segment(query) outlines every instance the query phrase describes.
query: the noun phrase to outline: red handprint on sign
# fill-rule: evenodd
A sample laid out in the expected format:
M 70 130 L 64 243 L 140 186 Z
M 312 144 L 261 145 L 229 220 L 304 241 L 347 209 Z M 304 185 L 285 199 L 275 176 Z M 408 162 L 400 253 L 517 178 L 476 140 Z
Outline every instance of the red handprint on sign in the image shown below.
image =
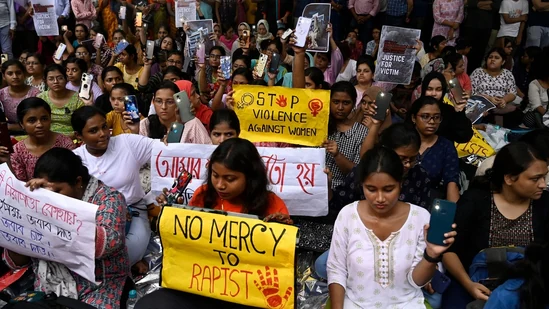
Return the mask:
M 256 279 L 254 282 L 259 291 L 263 293 L 268 308 L 279 309 L 283 309 L 292 293 L 293 289 L 291 286 L 287 288 L 285 295 L 283 297 L 279 295 L 280 291 L 279 286 L 279 281 L 277 269 L 273 269 L 272 274 L 270 269 L 267 265 L 265 268 L 265 274 L 264 276 L 261 270 L 257 270 L 259 278 L 259 283 Z
M 276 104 L 280 106 L 281 107 L 286 107 L 287 105 L 287 99 L 284 95 L 280 95 L 276 100 Z

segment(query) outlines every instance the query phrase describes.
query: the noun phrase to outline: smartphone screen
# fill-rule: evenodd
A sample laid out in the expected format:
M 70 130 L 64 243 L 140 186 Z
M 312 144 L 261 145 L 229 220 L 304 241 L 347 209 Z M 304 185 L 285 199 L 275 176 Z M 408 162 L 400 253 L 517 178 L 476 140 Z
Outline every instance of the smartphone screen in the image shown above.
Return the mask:
M 142 25 L 142 12 L 137 12 L 136 15 L 135 23 L 136 27 L 141 27 Z
M 431 210 L 431 214 L 428 233 L 427 234 L 427 241 L 433 244 L 444 246 L 448 246 L 443 242 L 445 239 L 444 234 L 448 232 L 452 231 L 452 224 L 454 223 L 454 219 L 456 210 L 456 203 L 445 200 L 435 199 L 433 202 Z
M 125 97 L 125 110 L 130 113 L 133 122 L 139 122 L 140 120 L 137 99 L 135 95 L 129 95 Z
M 231 70 L 232 66 L 231 61 L 231 57 L 229 56 L 222 56 L 220 59 L 220 68 L 223 74 L 223 78 L 226 80 L 230 80 L 231 78 Z
M 386 114 L 387 109 L 389 109 L 392 98 L 392 94 L 390 93 L 385 92 L 381 92 L 377 95 L 376 99 L 375 104 L 377 107 L 377 112 L 375 116 L 372 117 L 375 119 L 381 121 L 385 120 Z
M 5 122 L 1 123 L 0 124 L 0 142 L 2 146 L 7 147 L 10 154 L 14 152 L 13 146 L 8 128 L 8 124 Z
M 455 101 L 455 103 L 457 103 L 463 100 L 463 95 L 464 91 L 461 86 L 457 78 L 455 78 L 451 80 L 450 79 L 449 84 L 451 88 L 450 90 Z
M 205 45 L 201 43 L 199 45 L 198 43 L 196 54 L 197 52 L 198 63 L 200 64 L 204 64 L 205 62 Z
M 120 6 L 119 11 L 119 17 L 121 20 L 125 20 L 126 18 L 126 7 L 124 6 Z
M 178 108 L 180 116 L 182 122 L 185 123 L 195 118 L 195 117 L 191 112 L 190 108 L 191 106 L 189 98 L 185 90 L 180 92 L 174 95 L 174 99 Z
M 146 55 L 147 59 L 152 60 L 154 57 L 154 41 L 148 40 L 146 46 Z

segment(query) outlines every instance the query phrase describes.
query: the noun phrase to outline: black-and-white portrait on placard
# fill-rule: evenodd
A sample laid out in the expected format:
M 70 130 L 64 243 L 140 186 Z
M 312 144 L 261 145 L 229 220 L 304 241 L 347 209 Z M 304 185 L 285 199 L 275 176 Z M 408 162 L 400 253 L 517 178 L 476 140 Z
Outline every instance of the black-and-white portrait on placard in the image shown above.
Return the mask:
M 312 21 L 308 36 L 308 40 L 307 51 L 312 52 L 327 52 L 330 46 L 329 34 L 326 30 L 330 21 L 331 11 L 331 5 L 328 3 L 319 3 L 317 4 L 308 4 L 304 9 L 302 15 L 304 17 L 311 18 Z

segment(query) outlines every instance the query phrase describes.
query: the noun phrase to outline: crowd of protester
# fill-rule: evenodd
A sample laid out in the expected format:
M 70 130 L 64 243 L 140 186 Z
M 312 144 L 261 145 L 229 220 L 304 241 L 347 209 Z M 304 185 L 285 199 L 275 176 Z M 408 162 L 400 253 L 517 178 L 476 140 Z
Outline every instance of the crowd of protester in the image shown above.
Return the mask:
M 15 176 L 32 190 L 42 188 L 98 205 L 96 236 L 96 282 L 88 281 L 60 264 L 34 259 L 4 249 L 2 259 L 11 270 L 30 265 L 35 274 L 35 290 L 53 291 L 52 281 L 63 282 L 62 294 L 100 308 L 125 308 L 132 277 L 149 271 L 143 259 L 151 238 L 150 211 L 166 203 L 165 195 L 155 196 L 150 190 L 150 163 L 154 140 L 165 141 L 173 123 L 184 123 L 180 143 L 217 145 L 208 163 L 206 181 L 194 194 L 188 205 L 256 215 L 263 220 L 293 224 L 285 202 L 270 190 L 264 164 L 256 147 L 305 147 L 278 142 L 250 141 L 239 138 L 241 127 L 234 109 L 234 89 L 242 85 L 330 90 L 328 135 L 325 141 L 329 215 L 314 220 L 335 226 L 330 249 L 319 257 L 315 265 L 316 274 L 328 283 L 331 309 L 365 308 L 549 308 L 549 199 L 547 174 L 549 162 L 549 128 L 545 127 L 549 98 L 549 2 L 518 0 L 343 0 L 319 1 L 331 4 L 328 51 L 311 53 L 296 45 L 296 35 L 281 38 L 286 29 L 294 29 L 299 16 L 310 0 L 196 0 L 196 19 L 214 19 L 213 47 L 207 51 L 205 64 L 186 52 L 186 27 L 176 28 L 174 0 L 133 1 L 117 0 L 55 0 L 59 36 L 38 37 L 33 24 L 34 11 L 29 1 L 0 0 L 0 48 L 7 57 L 1 65 L 0 122 L 6 122 L 14 141 L 14 152 L 10 154 L 7 145 L 0 146 L 0 162 L 7 163 Z M 415 47 L 416 60 L 409 85 L 399 85 L 373 80 L 384 25 L 420 29 L 421 39 Z M 476 167 L 459 157 L 455 145 L 467 143 L 488 124 L 527 133 Z M 248 308 L 210 298 L 162 288 L 142 298 L 135 308 Z M 487 249 L 523 247 L 522 258 L 501 271 L 497 277 L 475 279 L 469 271 Z M 445 246 L 428 243 L 426 236 L 434 198 L 458 203 L 453 229 L 446 232 Z M 467 99 L 481 95 L 496 106 L 473 124 L 466 115 Z M 252 72 L 262 53 L 270 60 L 277 53 L 282 60 L 276 72 L 266 70 L 261 76 Z M 185 90 L 194 119 L 182 121 L 174 96 Z M 141 119 L 135 123 L 125 107 L 125 97 L 135 95 Z M 389 110 L 378 110 L 375 101 L 381 91 L 393 94 Z M 90 98 L 80 97 L 83 74 L 93 74 Z M 220 67 L 221 56 L 231 56 L 232 76 L 226 80 Z M 456 79 L 464 92 L 459 99 L 450 92 L 449 81 Z M 154 59 L 146 57 L 147 41 L 154 41 Z M 58 59 L 53 55 L 62 42 L 67 47 Z M 434 281 L 442 276 L 451 283 L 443 288 Z M 86 44 L 100 35 L 105 37 L 103 44 Z M 123 50 L 114 49 L 124 39 L 130 44 Z M 122 6 L 128 11 L 122 20 L 118 13 Z M 54 274 L 41 271 L 45 267 L 55 270 Z

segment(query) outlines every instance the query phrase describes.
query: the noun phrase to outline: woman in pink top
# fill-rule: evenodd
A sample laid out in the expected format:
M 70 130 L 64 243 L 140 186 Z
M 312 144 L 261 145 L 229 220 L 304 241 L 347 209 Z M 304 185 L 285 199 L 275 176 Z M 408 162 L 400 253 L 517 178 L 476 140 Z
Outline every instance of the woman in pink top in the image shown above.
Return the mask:
M 17 143 L 14 147 L 14 152 L 10 156 L 6 147 L 0 145 L 0 163 L 7 162 L 11 168 L 15 176 L 21 181 L 29 181 L 33 176 L 36 163 L 42 154 L 54 147 L 58 147 L 70 149 L 74 149 L 75 145 L 69 137 L 51 131 L 51 109 L 48 103 L 41 99 L 35 97 L 24 99 L 17 107 L 17 114 L 20 124 L 28 135 L 27 138 Z
M 96 19 L 97 16 L 95 7 L 94 6 L 92 0 L 72 0 L 71 3 L 72 10 L 74 13 L 76 20 L 76 24 L 83 24 L 89 28 L 87 29 L 91 28 L 91 22 Z
M 20 103 L 23 100 L 30 97 L 35 97 L 40 94 L 40 90 L 25 84 L 25 68 L 18 60 L 8 60 L 2 64 L 2 70 L 4 79 L 8 85 L 8 86 L 0 90 L 0 103 L 1 107 L 4 111 L 8 124 L 8 129 L 11 131 L 20 131 L 22 130 L 17 117 L 17 107 Z
M 464 4 L 463 0 L 435 0 L 433 4 L 433 14 L 435 22 L 433 26 L 432 36 L 441 35 L 447 38 L 447 45 L 454 46 L 455 44 L 455 39 L 459 37 L 459 28 L 464 18 Z
M 164 81 L 155 93 L 153 99 L 153 103 L 155 108 L 156 114 L 150 116 L 140 121 L 139 134 L 145 136 L 155 139 L 162 139 L 168 132 L 168 128 L 175 122 L 183 122 L 180 118 L 178 108 L 175 99 L 172 97 L 177 93 L 184 90 L 189 97 L 191 105 L 198 100 L 200 100 L 200 95 L 196 92 L 195 88 L 190 81 L 180 80 L 175 84 L 170 81 Z M 198 118 L 194 118 L 184 123 L 184 129 L 181 138 L 181 143 L 208 144 L 212 144 L 208 132 Z

